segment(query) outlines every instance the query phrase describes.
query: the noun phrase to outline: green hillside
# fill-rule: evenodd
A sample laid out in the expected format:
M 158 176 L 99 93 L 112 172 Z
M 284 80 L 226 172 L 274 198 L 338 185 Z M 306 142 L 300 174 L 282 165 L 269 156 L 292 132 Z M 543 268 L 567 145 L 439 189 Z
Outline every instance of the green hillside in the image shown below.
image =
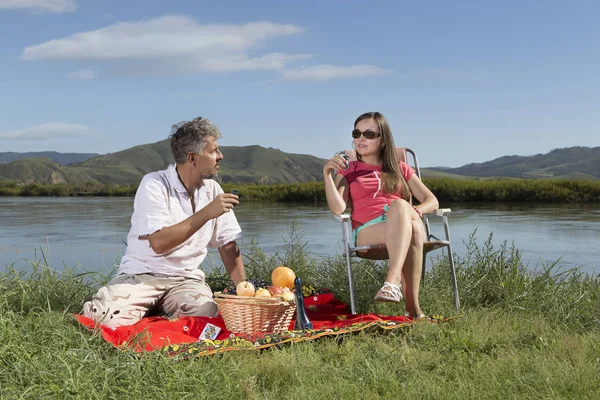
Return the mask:
M 445 170 L 430 168 L 421 168 L 421 177 L 424 179 L 442 178 L 457 179 L 467 179 L 471 177 L 455 174 L 448 172 Z
M 115 184 L 137 184 L 146 173 L 164 168 L 173 162 L 168 139 L 155 143 L 136 146 L 119 152 L 108 154 L 65 166 L 46 158 L 31 158 L 21 159 L 8 163 L 0 164 L 0 180 L 19 183 L 67 183 L 71 184 L 92 183 Z M 532 156 L 505 156 L 483 163 L 474 163 L 456 168 L 431 167 L 422 169 L 423 178 L 446 178 L 457 179 L 506 177 L 510 178 L 600 180 L 600 147 L 570 147 Z M 309 155 L 285 153 L 276 149 L 253 146 L 220 146 L 225 157 L 221 163 L 220 177 L 224 183 L 294 183 L 322 181 L 322 168 L 325 160 Z
M 47 159 L 28 159 L 0 165 L 0 180 L 24 183 L 46 183 L 59 182 L 74 183 L 91 182 L 125 184 L 138 183 L 145 173 L 163 169 L 173 161 L 168 139 L 155 143 L 137 146 L 118 152 L 105 155 L 63 167 Z M 225 158 L 221 162 L 220 176 L 223 182 L 270 183 L 292 183 L 318 181 L 322 180 L 322 169 L 324 161 L 314 156 L 285 153 L 279 150 L 255 145 L 242 147 L 232 146 L 220 146 Z
M 545 179 L 543 178 L 585 179 L 600 180 L 600 147 L 569 147 L 571 148 L 555 149 L 548 153 L 529 156 L 505 156 L 483 163 L 472 163 L 456 168 L 430 168 L 434 170 L 441 172 L 474 177 L 501 177 Z
M 7 180 L 22 183 L 69 183 L 68 172 L 64 170 L 69 167 L 64 167 L 57 163 L 47 158 L 31 158 L 29 159 L 21 159 L 5 164 L 0 164 L 0 180 Z
M 9 152 L 0 152 L 0 164 L 8 163 L 22 159 L 31 158 L 47 158 L 61 165 L 67 165 L 72 163 L 81 162 L 101 155 L 96 153 L 63 153 L 51 151 L 46 151 L 42 152 L 29 152 L 25 153 Z
M 325 161 L 314 156 L 297 154 L 288 154 L 272 148 L 264 148 L 257 145 L 241 147 L 220 147 L 225 157 L 222 162 L 221 178 L 226 182 L 286 183 L 322 181 L 322 169 Z

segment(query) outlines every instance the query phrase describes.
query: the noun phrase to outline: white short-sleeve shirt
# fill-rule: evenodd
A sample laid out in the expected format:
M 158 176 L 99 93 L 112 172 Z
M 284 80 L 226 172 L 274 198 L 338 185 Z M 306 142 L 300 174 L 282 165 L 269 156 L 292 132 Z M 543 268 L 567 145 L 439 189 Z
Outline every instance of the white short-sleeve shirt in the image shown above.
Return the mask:
M 117 274 L 131 274 L 152 273 L 170 276 L 180 276 L 204 280 L 205 274 L 199 267 L 207 254 L 207 247 L 216 248 L 242 237 L 241 229 L 232 210 L 208 222 L 185 242 L 163 254 L 156 254 L 149 244 L 148 237 L 153 233 L 165 227 L 174 225 L 184 220 L 193 214 L 190 196 L 180 180 L 174 164 L 164 170 L 150 173 L 144 176 L 136 192 L 130 230 L 127 237 L 127 247 Z M 202 186 L 196 189 L 193 194 L 197 211 L 208 205 L 215 197 L 224 192 L 219 184 L 211 179 L 205 179 Z

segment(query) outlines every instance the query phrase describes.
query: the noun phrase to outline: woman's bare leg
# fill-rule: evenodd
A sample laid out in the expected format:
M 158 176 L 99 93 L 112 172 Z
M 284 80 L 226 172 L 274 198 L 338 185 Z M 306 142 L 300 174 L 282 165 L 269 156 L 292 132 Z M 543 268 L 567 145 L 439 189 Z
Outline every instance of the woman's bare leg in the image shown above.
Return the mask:
M 411 213 L 413 213 L 412 206 L 404 200 L 396 200 L 391 203 L 386 218 L 386 224 L 385 243 L 388 251 L 389 259 L 389 268 L 386 280 L 391 283 L 398 284 L 401 280 L 403 267 L 405 263 L 412 239 L 412 218 Z
M 400 283 L 402 279 L 402 270 L 406 260 L 411 245 L 413 233 L 412 221 L 414 212 L 411 205 L 404 200 L 396 200 L 390 204 L 387 214 L 385 222 L 369 226 L 363 229 L 359 234 L 357 240 L 359 246 L 385 243 L 388 250 L 389 260 L 389 269 L 386 277 L 386 281 L 396 285 Z
M 408 315 L 415 317 L 419 317 L 422 313 L 419 303 L 419 293 L 421 276 L 423 253 L 424 231 L 423 224 L 421 220 L 415 217 L 411 220 L 412 232 L 412 238 L 404 266 L 402 270 L 403 274 L 403 291 L 405 299 L 405 308 Z

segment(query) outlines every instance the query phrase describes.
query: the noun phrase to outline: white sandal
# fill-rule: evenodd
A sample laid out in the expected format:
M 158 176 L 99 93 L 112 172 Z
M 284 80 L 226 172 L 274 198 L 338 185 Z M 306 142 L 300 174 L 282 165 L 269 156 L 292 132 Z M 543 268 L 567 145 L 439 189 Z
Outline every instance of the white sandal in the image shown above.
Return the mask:
M 376 295 L 374 299 L 375 301 L 384 302 L 400 302 L 403 298 L 399 285 L 393 284 L 386 281 Z

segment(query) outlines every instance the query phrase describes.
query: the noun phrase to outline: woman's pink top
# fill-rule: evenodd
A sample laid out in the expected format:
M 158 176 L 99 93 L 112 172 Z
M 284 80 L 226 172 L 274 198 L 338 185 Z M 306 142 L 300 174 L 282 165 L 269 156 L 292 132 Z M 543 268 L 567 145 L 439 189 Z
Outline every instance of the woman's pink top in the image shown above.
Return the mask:
M 337 172 L 347 179 L 349 186 L 349 195 L 352 202 L 352 230 L 378 217 L 384 213 L 384 206 L 388 205 L 394 200 L 402 198 L 400 191 L 394 194 L 389 194 L 383 193 L 382 184 L 382 167 L 366 164 L 361 161 L 350 161 L 348 169 Z M 407 182 L 415 172 L 407 163 L 400 161 L 399 164 L 402 175 Z

